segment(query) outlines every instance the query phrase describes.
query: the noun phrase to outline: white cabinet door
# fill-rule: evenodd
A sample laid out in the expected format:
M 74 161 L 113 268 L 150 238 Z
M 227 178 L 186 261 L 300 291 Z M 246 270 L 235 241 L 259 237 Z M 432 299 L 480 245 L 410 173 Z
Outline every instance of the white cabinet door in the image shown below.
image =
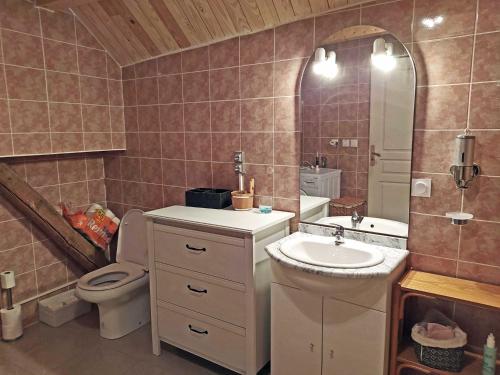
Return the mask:
M 272 283 L 271 336 L 271 375 L 321 375 L 322 318 L 322 297 L 296 289 Z
M 329 298 L 324 298 L 323 323 L 323 375 L 384 375 L 384 369 L 386 349 L 386 315 L 381 312 L 369 309 L 356 305 Z

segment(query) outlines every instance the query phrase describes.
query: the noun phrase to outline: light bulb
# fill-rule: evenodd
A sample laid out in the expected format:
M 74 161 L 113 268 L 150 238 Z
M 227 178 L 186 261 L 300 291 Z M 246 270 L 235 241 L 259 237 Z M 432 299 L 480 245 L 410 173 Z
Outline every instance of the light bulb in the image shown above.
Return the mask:
M 393 47 L 392 43 L 386 43 L 383 38 L 379 38 L 374 41 L 373 52 L 371 56 L 371 62 L 373 66 L 380 70 L 384 72 L 388 72 L 392 70 L 396 67 L 396 60 L 393 54 Z
M 338 67 L 336 61 L 336 53 L 333 51 L 329 51 L 327 59 L 324 63 L 323 74 L 326 78 L 331 79 L 333 79 L 338 73 Z

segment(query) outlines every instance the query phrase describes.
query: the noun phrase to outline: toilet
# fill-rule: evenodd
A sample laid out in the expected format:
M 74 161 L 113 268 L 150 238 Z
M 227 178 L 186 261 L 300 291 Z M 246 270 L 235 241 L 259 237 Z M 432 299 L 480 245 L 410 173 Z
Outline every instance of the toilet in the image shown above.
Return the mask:
M 124 336 L 150 321 L 149 278 L 147 263 L 146 225 L 142 210 L 134 209 L 128 211 L 122 219 L 118 235 L 118 239 L 116 259 L 117 263 L 112 264 L 89 273 L 79 279 L 76 289 L 76 295 L 81 299 L 98 305 L 100 321 L 100 336 L 107 339 L 116 339 Z

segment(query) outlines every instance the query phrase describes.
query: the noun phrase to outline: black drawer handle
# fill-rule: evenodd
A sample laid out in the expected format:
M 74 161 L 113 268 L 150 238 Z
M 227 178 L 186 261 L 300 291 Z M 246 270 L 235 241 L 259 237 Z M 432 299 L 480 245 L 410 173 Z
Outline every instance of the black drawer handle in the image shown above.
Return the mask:
M 208 331 L 206 330 L 204 330 L 202 331 L 195 328 L 190 324 L 188 325 L 190 326 L 188 326 L 191 331 L 195 333 L 200 334 L 208 335 Z
M 206 248 L 199 248 L 193 247 L 188 244 L 185 245 L 188 250 L 190 250 L 200 252 L 205 252 L 206 250 Z
M 207 293 L 207 289 L 198 289 L 194 288 L 190 285 L 188 283 L 187 287 L 189 290 L 197 293 Z

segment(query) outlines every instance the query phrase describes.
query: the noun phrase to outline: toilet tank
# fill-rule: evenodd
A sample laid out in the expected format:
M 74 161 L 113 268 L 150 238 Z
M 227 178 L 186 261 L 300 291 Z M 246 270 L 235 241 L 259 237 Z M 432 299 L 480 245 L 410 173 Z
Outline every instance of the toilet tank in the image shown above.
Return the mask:
M 335 199 L 340 197 L 340 186 L 341 170 L 337 169 L 322 168 L 316 169 L 306 168 L 300 169 L 300 187 L 307 195 Z
M 143 267 L 146 268 L 148 263 L 147 256 L 146 220 L 143 215 L 143 211 L 138 209 L 130 209 L 123 217 L 120 224 L 118 235 L 117 253 L 116 256 L 117 263 L 124 262 L 134 263 Z

